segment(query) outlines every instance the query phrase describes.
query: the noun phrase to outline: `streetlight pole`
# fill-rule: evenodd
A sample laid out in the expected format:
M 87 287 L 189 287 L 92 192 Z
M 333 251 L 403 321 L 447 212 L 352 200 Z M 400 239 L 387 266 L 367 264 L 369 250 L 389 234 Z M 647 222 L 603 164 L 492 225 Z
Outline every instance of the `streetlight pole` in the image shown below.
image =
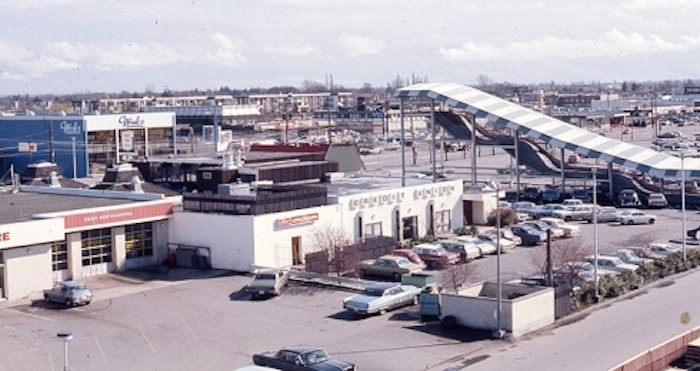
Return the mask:
M 686 262 L 687 254 L 687 247 L 686 210 L 685 184 L 686 182 L 684 160 L 685 155 L 682 151 L 680 155 L 681 161 L 681 199 L 682 221 L 682 248 L 683 262 Z
M 500 188 L 498 182 L 491 182 L 495 190 L 497 206 L 496 209 L 496 225 L 497 233 L 496 235 L 497 259 L 496 263 L 497 267 L 497 308 L 496 312 L 497 328 L 493 335 L 494 338 L 502 339 L 504 336 L 504 332 L 502 329 L 502 297 L 501 268 L 501 246 L 500 242 L 501 222 L 501 210 L 499 201 L 500 195 Z
M 64 366 L 63 370 L 65 371 L 69 371 L 68 364 L 68 343 L 73 337 L 72 333 L 68 330 L 64 330 L 57 333 L 57 337 L 61 338 L 64 342 Z
M 593 227 L 594 265 L 594 289 L 595 301 L 598 302 L 600 298 L 599 292 L 598 269 L 598 241 L 597 204 L 597 168 L 593 166 L 592 171 L 593 193 L 592 197 L 593 201 L 593 208 L 592 215 Z

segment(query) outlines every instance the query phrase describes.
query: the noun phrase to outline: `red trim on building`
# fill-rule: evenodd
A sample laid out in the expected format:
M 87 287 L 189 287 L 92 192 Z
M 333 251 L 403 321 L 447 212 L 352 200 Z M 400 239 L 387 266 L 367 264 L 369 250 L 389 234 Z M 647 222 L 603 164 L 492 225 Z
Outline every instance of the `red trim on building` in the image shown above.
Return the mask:
M 137 206 L 126 208 L 115 208 L 115 209 L 84 213 L 64 216 L 64 229 L 72 229 L 86 227 L 90 227 L 128 221 L 135 221 L 142 219 L 157 217 L 165 217 L 173 213 L 173 205 L 170 203 L 164 203 L 153 205 Z

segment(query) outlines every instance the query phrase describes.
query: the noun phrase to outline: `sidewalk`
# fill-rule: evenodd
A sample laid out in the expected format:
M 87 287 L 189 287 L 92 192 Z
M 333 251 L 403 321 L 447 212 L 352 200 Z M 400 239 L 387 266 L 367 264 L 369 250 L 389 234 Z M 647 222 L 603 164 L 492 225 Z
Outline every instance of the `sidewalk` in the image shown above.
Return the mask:
M 83 280 L 93 293 L 94 301 L 106 300 L 182 283 L 192 280 L 211 278 L 235 274 L 227 270 L 212 269 L 204 270 L 177 267 L 169 269 L 159 266 L 129 270 L 130 271 L 110 273 L 88 277 Z M 0 300 L 0 309 L 5 309 L 23 305 L 30 305 L 35 301 L 44 299 L 41 293 L 36 293 L 28 298 L 12 301 Z

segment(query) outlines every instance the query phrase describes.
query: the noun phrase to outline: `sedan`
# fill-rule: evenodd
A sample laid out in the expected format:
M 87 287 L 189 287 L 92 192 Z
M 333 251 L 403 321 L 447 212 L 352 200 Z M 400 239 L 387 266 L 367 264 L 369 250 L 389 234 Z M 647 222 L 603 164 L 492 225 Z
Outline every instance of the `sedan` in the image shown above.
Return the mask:
M 549 230 L 552 238 L 560 238 L 564 236 L 565 232 L 560 228 L 551 226 L 547 223 L 543 221 L 540 220 L 536 221 L 528 221 L 522 224 L 530 226 L 542 232 L 546 235 L 547 231 Z
M 525 225 L 511 225 L 510 228 L 513 234 L 519 236 L 522 240 L 522 244 L 528 246 L 533 246 L 546 240 L 545 234 L 538 230 L 529 226 Z
M 580 227 L 577 225 L 568 223 L 561 219 L 551 217 L 540 218 L 541 222 L 547 223 L 551 227 L 556 229 L 557 228 L 563 231 L 563 237 L 571 238 L 580 235 Z
M 627 213 L 620 213 L 617 218 L 618 222 L 623 225 L 644 224 L 652 224 L 656 221 L 656 216 L 638 210 Z
M 43 294 L 45 301 L 50 302 L 62 303 L 69 307 L 77 305 L 85 305 L 90 304 L 92 297 L 91 291 L 87 288 L 83 282 L 77 281 L 65 281 L 56 283 L 52 289 L 44 290 Z
M 421 292 L 421 289 L 411 285 L 381 284 L 383 285 L 374 285 L 366 288 L 360 293 L 344 299 L 343 304 L 344 308 L 356 314 L 368 315 L 377 313 L 383 314 L 390 310 L 400 307 L 410 305 L 414 305 L 418 303 L 418 296 Z

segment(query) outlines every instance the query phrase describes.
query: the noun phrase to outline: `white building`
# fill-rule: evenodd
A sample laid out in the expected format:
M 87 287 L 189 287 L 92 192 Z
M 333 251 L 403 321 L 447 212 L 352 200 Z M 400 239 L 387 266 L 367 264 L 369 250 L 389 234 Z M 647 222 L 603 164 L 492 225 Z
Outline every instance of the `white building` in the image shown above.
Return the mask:
M 314 234 L 328 229 L 339 231 L 351 241 L 358 242 L 374 236 L 389 236 L 399 240 L 416 238 L 431 234 L 448 233 L 463 226 L 462 199 L 462 180 L 456 180 L 433 183 L 425 180 L 408 179 L 405 187 L 400 187 L 400 179 L 356 178 L 333 179 L 328 186 L 328 204 L 307 208 L 256 215 L 237 215 L 189 211 L 185 200 L 185 211 L 174 214 L 170 221 L 169 238 L 171 245 L 195 246 L 209 249 L 212 267 L 248 272 L 253 266 L 282 267 L 303 263 L 304 255 L 317 249 L 314 242 Z

